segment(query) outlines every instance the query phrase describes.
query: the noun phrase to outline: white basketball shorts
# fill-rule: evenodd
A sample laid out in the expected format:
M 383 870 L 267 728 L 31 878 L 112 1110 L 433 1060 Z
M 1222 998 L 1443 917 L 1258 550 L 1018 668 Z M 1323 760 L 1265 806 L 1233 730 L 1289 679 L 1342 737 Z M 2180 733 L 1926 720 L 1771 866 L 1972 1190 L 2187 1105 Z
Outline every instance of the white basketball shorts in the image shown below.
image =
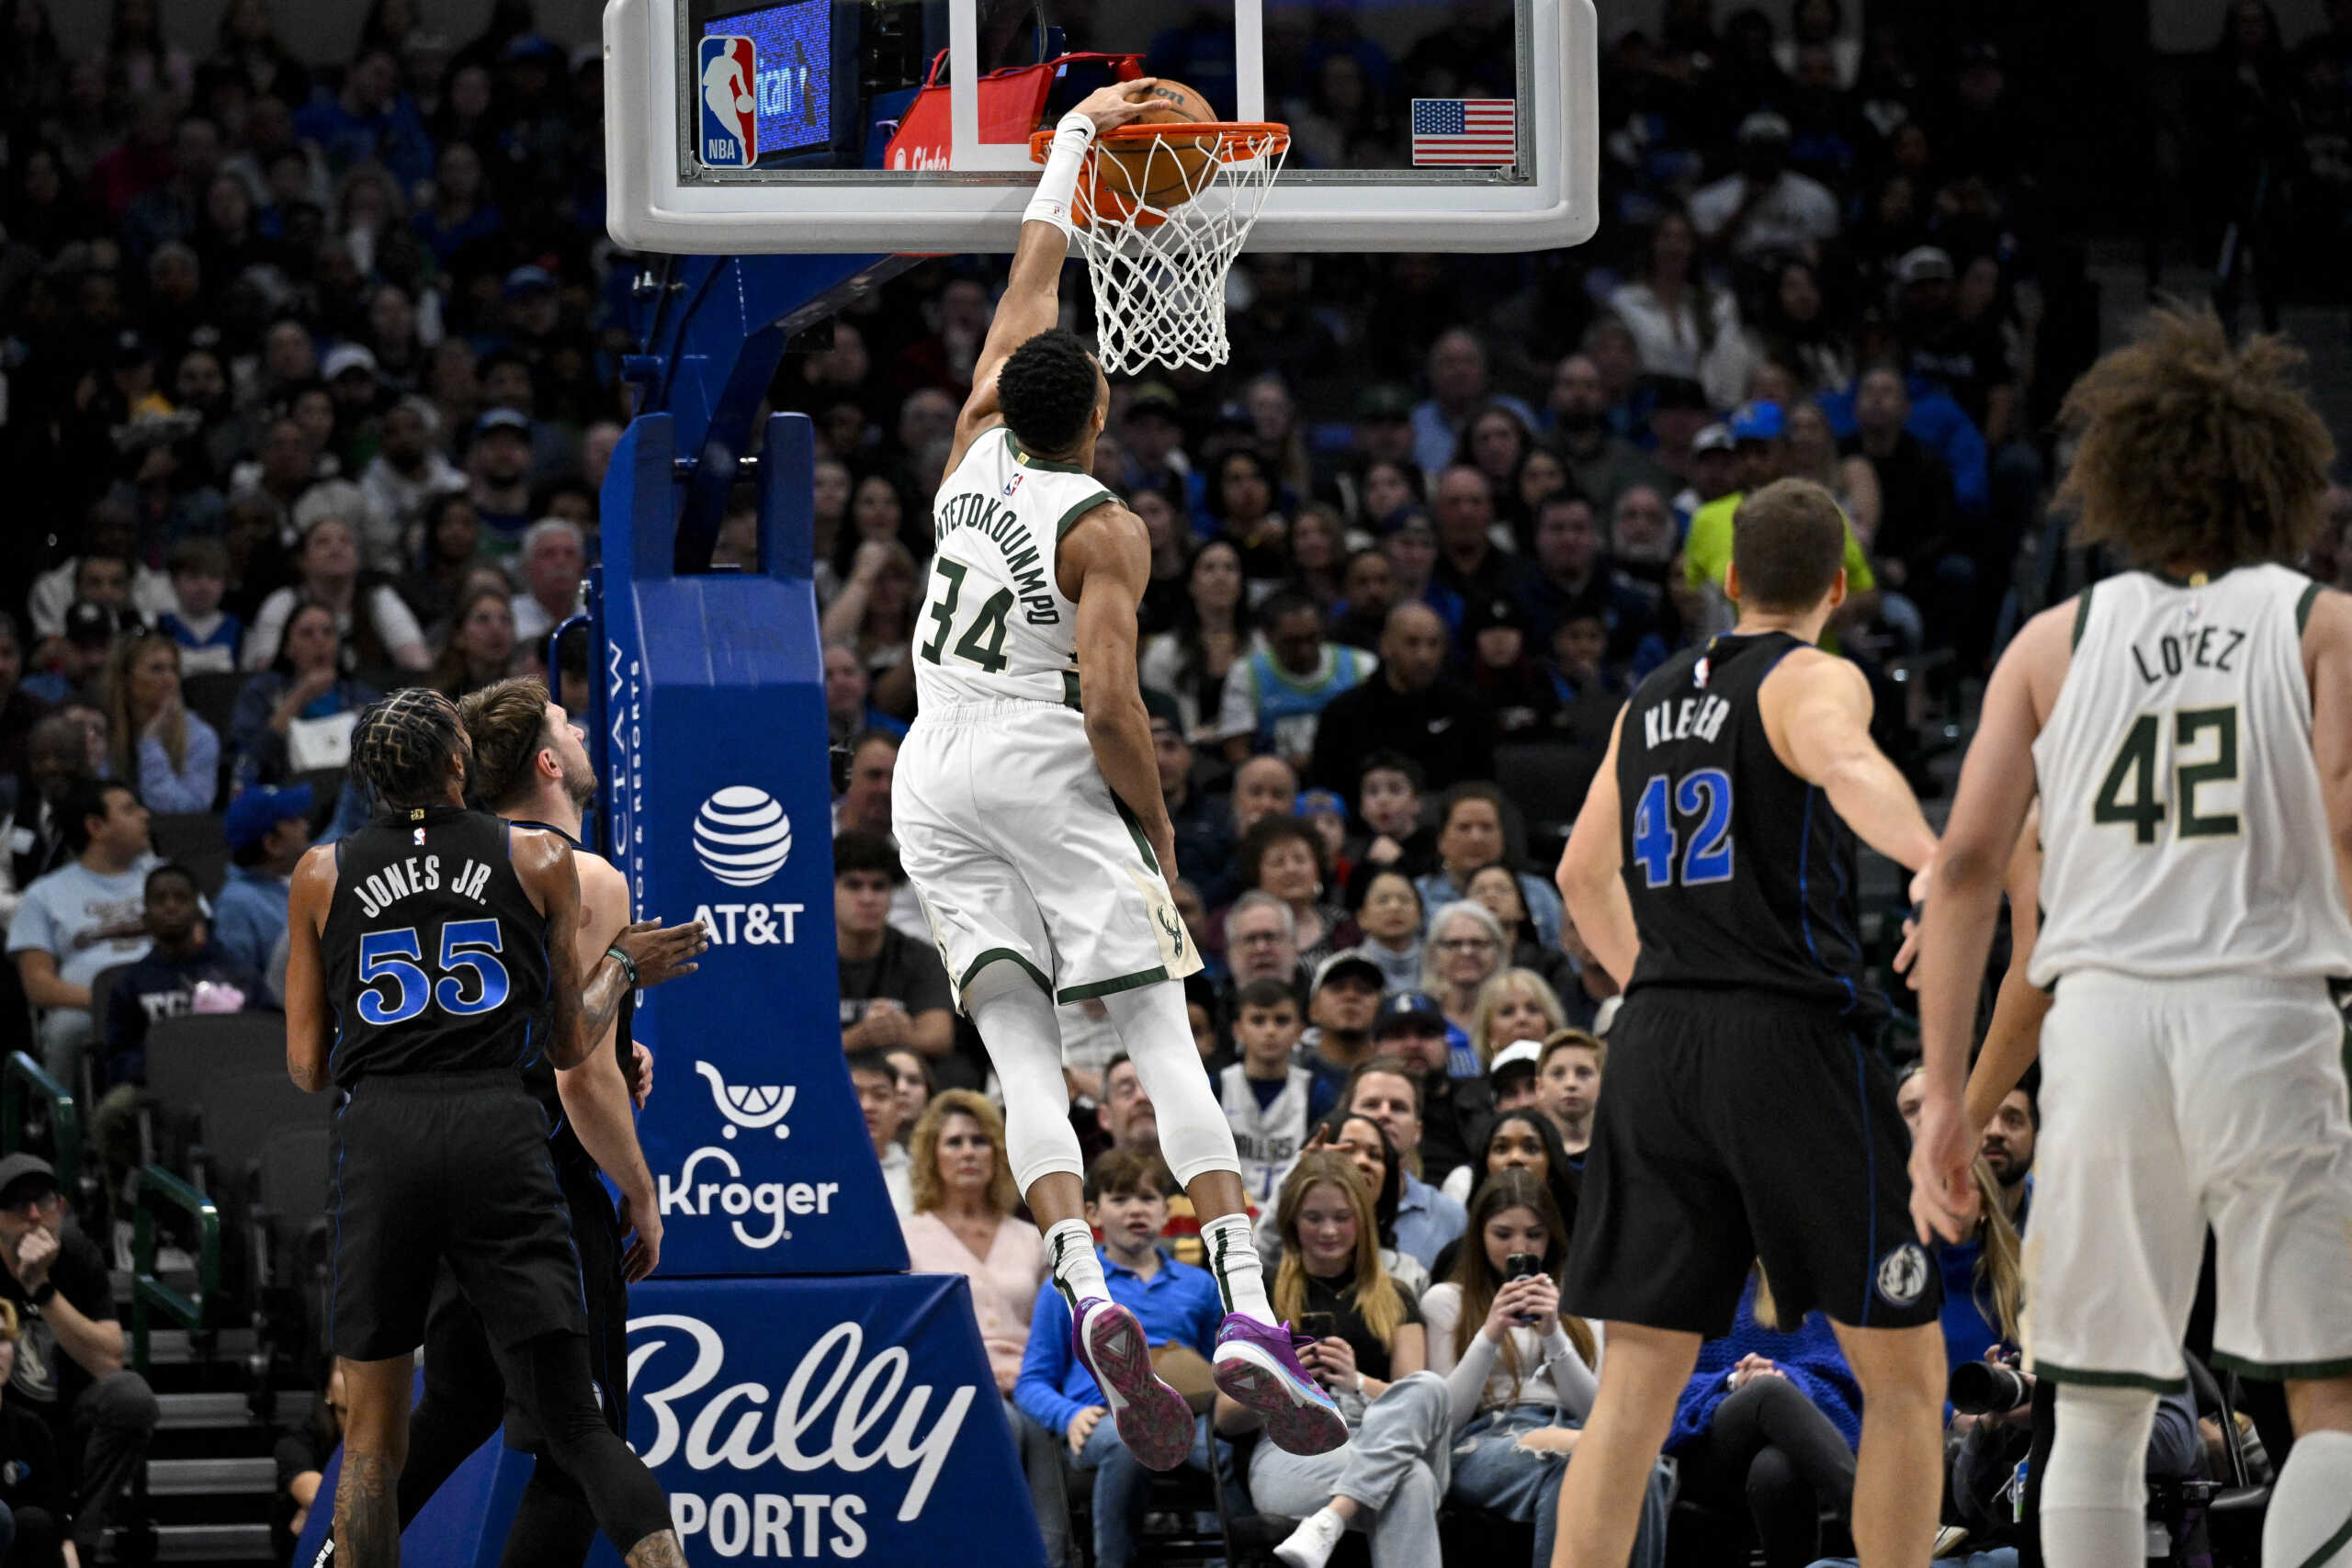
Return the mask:
M 1150 846 L 1101 774 L 1077 710 L 1032 701 L 1004 700 L 925 708 L 901 747 L 893 780 L 893 825 L 905 871 L 920 898 L 957 995 L 988 964 L 1015 963 L 1061 1004 L 1194 974 L 1203 961 L 1178 914 Z
M 2179 1348 L 2196 1291 L 2207 1225 L 2217 1239 L 2215 1365 L 2268 1378 L 2318 1378 L 2352 1372 L 2352 1135 L 2344 1059 L 2345 1022 L 2322 980 L 2224 976 L 2154 980 L 2104 972 L 2076 972 L 2064 977 L 2042 1032 L 2041 1111 L 2034 1192 L 2025 1228 L 2027 1347 L 2038 1373 L 2056 1380 L 2176 1389 L 2186 1376 Z

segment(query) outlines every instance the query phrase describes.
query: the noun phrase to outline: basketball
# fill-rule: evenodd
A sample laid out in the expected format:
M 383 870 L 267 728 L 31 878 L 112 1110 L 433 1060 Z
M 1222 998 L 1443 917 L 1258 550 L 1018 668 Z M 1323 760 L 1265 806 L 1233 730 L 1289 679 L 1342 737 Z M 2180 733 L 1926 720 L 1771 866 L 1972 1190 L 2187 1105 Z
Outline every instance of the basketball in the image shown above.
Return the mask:
M 749 113 L 752 111 L 755 102 L 750 95 L 739 95 L 735 100 L 735 106 L 738 113 Z
M 1102 189 L 1124 203 L 1142 204 L 1164 209 L 1179 206 L 1192 198 L 1209 163 L 1216 157 L 1219 138 L 1211 133 L 1196 138 L 1165 135 L 1124 147 L 1114 141 L 1099 152 L 1099 181 Z M 1163 79 L 1150 91 L 1149 106 L 1135 123 L 1150 125 L 1217 120 L 1216 111 L 1200 93 L 1180 83 Z

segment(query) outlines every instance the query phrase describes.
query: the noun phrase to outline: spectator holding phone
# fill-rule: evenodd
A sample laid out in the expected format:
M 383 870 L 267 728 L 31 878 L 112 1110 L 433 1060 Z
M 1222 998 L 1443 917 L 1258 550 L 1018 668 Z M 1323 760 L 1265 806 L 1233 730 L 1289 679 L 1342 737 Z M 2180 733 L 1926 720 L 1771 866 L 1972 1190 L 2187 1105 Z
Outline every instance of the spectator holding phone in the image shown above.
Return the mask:
M 1488 1173 L 1472 1199 L 1469 1225 L 1449 1279 L 1432 1287 L 1422 1304 L 1430 1334 L 1430 1370 L 1445 1380 L 1454 1467 L 1448 1496 L 1456 1506 L 1486 1510 L 1536 1528 L 1532 1562 L 1538 1568 L 1550 1564 L 1561 1480 L 1597 1388 L 1598 1337 L 1593 1325 L 1558 1312 L 1558 1280 L 1566 1248 L 1566 1227 L 1549 1184 L 1530 1166 L 1508 1165 Z M 1655 1568 L 1663 1559 L 1667 1507 L 1663 1481 L 1654 1476 L 1632 1562 L 1634 1568 Z M 1488 1155 L 1506 1145 L 1500 1134 L 1507 1128 L 1541 1136 L 1542 1120 L 1525 1114 L 1499 1124 Z
M 1435 1517 L 1448 1471 L 1443 1384 L 1422 1371 L 1427 1354 L 1423 1327 L 1410 1298 L 1381 1267 L 1373 1205 L 1356 1169 L 1338 1154 L 1318 1150 L 1303 1155 L 1283 1188 L 1276 1216 L 1283 1250 L 1271 1296 L 1277 1314 L 1314 1337 L 1300 1361 L 1331 1393 L 1350 1428 L 1351 1443 L 1322 1454 L 1296 1456 L 1261 1440 L 1251 1454 L 1249 1489 L 1261 1512 L 1306 1521 L 1274 1553 L 1292 1568 L 1320 1568 L 1345 1529 L 1362 1529 L 1370 1539 L 1374 1568 L 1420 1568 L 1441 1561 Z M 1215 1406 L 1217 1431 L 1235 1436 L 1256 1427 L 1257 1416 L 1221 1393 Z

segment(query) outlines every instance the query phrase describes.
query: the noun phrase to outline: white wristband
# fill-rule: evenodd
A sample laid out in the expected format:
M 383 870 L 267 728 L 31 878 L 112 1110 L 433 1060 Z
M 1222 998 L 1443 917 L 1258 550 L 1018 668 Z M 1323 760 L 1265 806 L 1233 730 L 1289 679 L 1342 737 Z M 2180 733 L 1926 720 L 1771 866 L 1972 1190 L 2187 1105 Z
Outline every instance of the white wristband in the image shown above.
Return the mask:
M 1073 233 L 1070 211 L 1081 163 L 1096 134 L 1091 118 L 1074 111 L 1058 121 L 1056 137 L 1035 196 L 1023 211 L 1023 221 L 1046 221 L 1061 230 L 1067 238 Z

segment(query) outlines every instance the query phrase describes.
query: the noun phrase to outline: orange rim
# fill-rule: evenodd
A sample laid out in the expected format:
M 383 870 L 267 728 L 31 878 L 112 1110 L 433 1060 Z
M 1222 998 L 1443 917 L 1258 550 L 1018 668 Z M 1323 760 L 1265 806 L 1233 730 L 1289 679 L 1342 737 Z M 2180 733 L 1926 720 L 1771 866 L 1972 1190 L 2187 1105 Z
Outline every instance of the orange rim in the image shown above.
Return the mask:
M 1143 142 L 1178 136 L 1197 141 L 1213 134 L 1217 138 L 1216 152 L 1221 161 L 1229 163 L 1288 151 L 1288 126 L 1271 122 L 1171 121 L 1128 125 L 1098 133 L 1094 146 Z M 1051 128 L 1035 131 L 1029 140 L 1033 162 L 1046 163 L 1057 130 Z

